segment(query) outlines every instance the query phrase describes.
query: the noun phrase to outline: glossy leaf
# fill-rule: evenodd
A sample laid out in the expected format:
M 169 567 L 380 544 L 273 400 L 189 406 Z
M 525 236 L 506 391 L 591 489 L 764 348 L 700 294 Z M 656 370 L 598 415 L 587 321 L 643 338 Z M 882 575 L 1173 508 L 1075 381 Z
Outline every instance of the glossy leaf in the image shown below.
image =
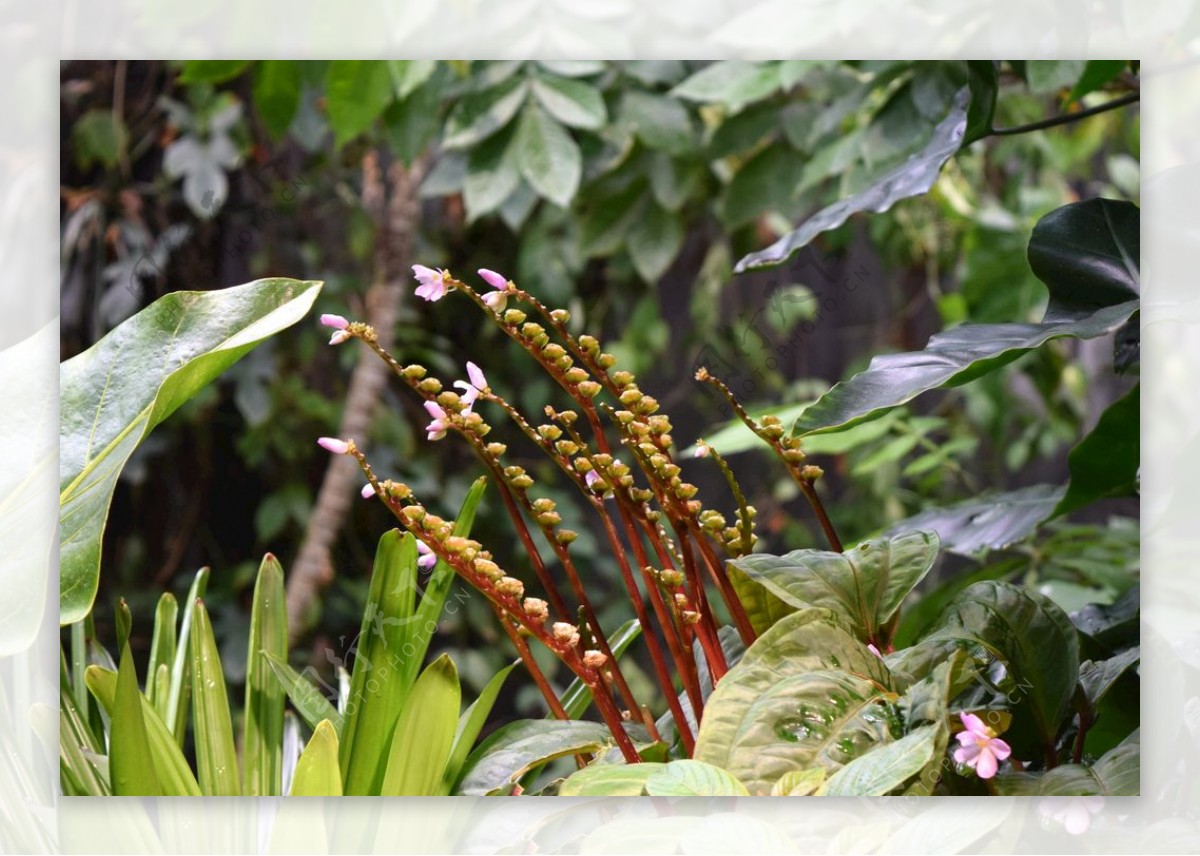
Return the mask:
M 998 86 L 998 75 L 994 61 L 988 60 L 973 60 L 967 61 L 970 98 L 966 132 L 964 138 L 963 147 L 991 132 Z
M 98 584 L 101 541 L 115 484 L 127 460 L 147 434 L 177 408 L 265 338 L 297 322 L 307 313 L 320 289 L 320 283 L 281 279 L 268 279 L 213 292 L 173 292 L 120 325 L 86 351 L 60 366 L 61 425 L 60 430 L 60 623 L 78 622 L 90 610 Z
M 476 145 L 506 126 L 517 114 L 527 99 L 528 89 L 526 82 L 517 78 L 512 78 L 493 89 L 468 95 L 457 102 L 448 115 L 444 131 L 443 146 L 448 149 L 462 149 Z
M 344 778 L 344 790 L 347 796 L 373 795 L 380 792 L 387 763 L 392 736 L 410 686 L 404 679 L 404 647 L 415 624 L 415 603 L 418 574 L 416 540 L 412 535 L 393 529 L 383 535 L 377 547 L 368 596 L 359 635 L 355 643 L 355 656 L 339 752 Z
M 927 193 L 936 181 L 944 164 L 962 145 L 966 131 L 969 90 L 964 87 L 955 97 L 953 107 L 945 118 L 933 129 L 930 141 L 922 151 L 909 157 L 905 163 L 883 174 L 868 187 L 821 210 L 767 248 L 745 256 L 735 265 L 735 273 L 781 264 L 823 232 L 839 227 L 853 214 L 865 211 L 883 213 L 899 200 Z
M 1033 273 L 1050 288 L 1051 300 L 1045 322 L 1082 318 L 1097 310 L 1136 300 L 1140 291 L 1140 210 L 1130 202 L 1098 198 L 1062 206 L 1041 218 L 1033 229 L 1028 250 L 1028 259 Z
M 789 771 L 820 766 L 831 772 L 853 759 L 900 736 L 901 721 L 892 703 L 891 677 L 884 663 L 838 624 L 838 619 L 829 610 L 809 608 L 782 619 L 749 648 L 740 662 L 725 675 L 707 702 L 693 758 L 728 770 L 754 794 L 768 794 L 776 781 Z
M 461 703 L 461 691 L 457 669 L 448 655 L 443 654 L 425 669 L 414 685 L 405 702 L 393 735 L 381 791 L 382 796 L 431 796 L 440 793 L 454 742 Z
M 1024 773 L 1010 773 L 996 777 L 995 784 L 998 794 L 1016 796 L 1137 796 L 1140 792 L 1140 731 L 1135 731 L 1130 737 L 1098 759 L 1094 765 L 1064 764 L 1040 774 Z
M 173 734 L 148 701 L 142 697 L 142 710 L 151 761 L 164 795 L 175 796 L 202 796 L 200 786 Z M 85 679 L 86 686 L 112 720 L 117 716 L 115 705 L 118 675 L 114 672 L 94 665 L 87 668 Z
M 240 796 L 239 769 L 224 675 L 217 646 L 207 611 L 202 600 L 197 599 L 192 605 L 193 628 L 190 637 L 193 720 L 198 778 L 203 794 L 207 796 Z
M 912 645 L 938 617 L 958 593 L 974 583 L 989 580 L 1001 580 L 1013 577 L 1029 566 L 1024 556 L 1008 558 L 958 574 L 923 593 L 916 601 L 906 605 L 902 612 L 892 643 L 897 649 Z
M 1024 539 L 1049 517 L 1064 495 L 1064 488 L 1052 485 L 1036 485 L 1009 492 L 985 494 L 948 507 L 928 509 L 898 523 L 889 531 L 895 533 L 916 529 L 936 532 L 944 549 L 963 555 L 973 555 L 1010 546 Z
M 531 769 L 563 756 L 578 754 L 593 754 L 605 751 L 614 745 L 613 737 L 605 726 L 596 721 L 518 720 L 505 726 L 486 739 L 473 751 L 467 761 L 459 793 L 470 796 L 481 796 L 513 786 Z
M 1070 478 L 1065 494 L 1054 510 L 1053 516 L 1065 514 L 1102 498 L 1134 495 L 1138 488 L 1138 473 L 1140 465 L 1140 384 L 1106 409 L 1091 432 L 1069 453 L 1068 460 Z
M 884 796 L 900 787 L 923 770 L 935 758 L 937 725 L 925 725 L 907 734 L 903 737 L 851 761 L 831 775 L 821 791 L 825 796 Z
M 131 652 L 127 644 L 122 646 L 111 717 L 109 756 L 110 774 L 113 793 L 118 796 L 160 796 L 163 792 L 152 758 L 144 711 Z
M 636 764 L 593 764 L 576 771 L 566 778 L 559 787 L 558 796 L 576 797 L 642 796 L 645 792 L 646 780 L 654 773 L 664 768 L 664 764 L 647 762 Z
M 263 658 L 270 668 L 277 682 L 301 717 L 310 728 L 315 728 L 322 720 L 329 720 L 340 735 L 343 729 L 343 717 L 329 701 L 313 684 L 306 680 L 289 665 L 271 653 L 264 653 Z
M 477 698 L 460 717 L 451 752 L 445 766 L 443 780 L 439 791 L 440 795 L 449 795 L 458 783 L 464 764 L 480 734 L 506 680 L 517 664 L 513 663 L 497 672 L 488 683 Z
M 326 84 L 326 113 L 339 147 L 371 128 L 395 96 L 391 74 L 386 62 L 375 60 L 336 60 L 329 63 Z
M 749 792 L 739 780 L 726 770 L 695 760 L 682 759 L 673 761 L 656 769 L 646 778 L 645 788 L 649 796 L 748 796 Z
M 715 62 L 692 75 L 672 89 L 670 94 L 676 98 L 707 103 L 722 103 L 736 110 L 748 103 L 760 100 L 774 93 L 781 85 L 779 62 L 756 62 L 737 60 Z
M 1079 683 L 1092 707 L 1098 706 L 1121 677 L 1140 663 L 1140 646 L 1135 646 L 1109 659 L 1098 661 L 1086 661 L 1081 664 L 1079 672 Z
M 579 147 L 568 132 L 540 106 L 530 104 L 522 113 L 516 133 L 517 161 L 522 176 L 542 197 L 564 208 L 568 206 L 578 189 L 582 173 L 582 158 Z
M 978 583 L 967 588 L 950 604 L 931 633 L 921 641 L 923 645 L 951 642 L 978 645 L 1007 664 L 1009 675 L 1015 684 L 1014 720 L 1019 725 L 1027 721 L 1035 740 L 1013 749 L 1020 752 L 1053 745 L 1061 721 L 1069 706 L 1079 673 L 1079 646 L 1077 633 L 1066 614 L 1049 599 L 1025 587 L 992 581 Z
M 253 594 L 250 629 L 246 665 L 246 693 L 242 745 L 244 776 L 243 792 L 248 796 L 276 796 L 282 794 L 282 748 L 284 703 L 285 694 L 264 655 L 269 653 L 285 661 L 287 657 L 287 619 L 283 569 L 275 557 L 268 552 L 261 563 Z
M 290 792 L 290 796 L 342 796 L 342 784 L 338 758 L 338 739 L 337 732 L 330 720 L 322 720 L 317 725 L 308 743 L 297 761 Z
M 1074 85 L 1068 97 L 1068 101 L 1078 101 L 1085 95 L 1102 87 L 1109 82 L 1119 76 L 1128 64 L 1126 60 L 1089 60 Z
M 937 557 L 939 546 L 938 536 L 927 532 L 910 532 L 890 538 L 866 541 L 843 553 L 801 549 L 778 557 L 765 554 L 754 554 L 730 561 L 730 565 L 745 573 L 775 597 L 795 609 L 812 606 L 829 609 L 842 618 L 861 640 L 882 646 L 888 642 L 888 625 L 906 596 L 928 573 Z

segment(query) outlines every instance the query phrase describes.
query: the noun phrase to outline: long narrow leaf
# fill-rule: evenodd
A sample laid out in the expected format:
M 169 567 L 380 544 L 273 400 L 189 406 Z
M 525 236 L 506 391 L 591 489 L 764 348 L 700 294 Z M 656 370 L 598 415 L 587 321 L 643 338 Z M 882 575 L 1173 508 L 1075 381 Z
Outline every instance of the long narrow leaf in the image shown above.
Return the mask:
M 457 784 L 464 764 L 495 703 L 504 682 L 518 663 L 513 663 L 497 672 L 491 679 L 477 698 L 460 717 L 458 726 L 450 756 L 445 765 L 445 771 L 439 795 L 449 795 Z
M 95 761 L 102 751 L 80 716 L 71 693 L 66 686 L 60 689 L 60 769 L 65 793 L 69 781 L 76 793 L 93 796 L 106 796 L 112 794 L 107 777 L 102 775 Z
M 382 796 L 414 796 L 437 795 L 440 791 L 455 737 L 456 724 L 461 704 L 461 691 L 457 669 L 448 655 L 443 654 L 427 667 L 415 683 L 400 715 L 390 747 L 388 764 L 381 791 Z
M 164 794 L 170 796 L 201 796 L 199 785 L 172 733 L 150 703 L 143 696 L 142 707 L 152 762 Z M 117 676 L 115 672 L 93 665 L 88 668 L 86 674 L 86 685 L 102 707 L 112 715 L 116 696 Z
M 175 659 L 172 667 L 170 697 L 168 701 L 166 723 L 174 735 L 178 744 L 182 747 L 186 733 L 186 713 L 189 704 L 191 683 L 190 676 L 190 647 L 189 643 L 193 611 L 190 606 L 197 600 L 204 597 L 210 572 L 210 568 L 204 567 L 197 572 L 189 589 L 177 642 Z
M 156 709 L 165 711 L 169 698 L 164 699 L 159 703 L 157 683 L 158 667 L 165 664 L 169 670 L 175 659 L 177 640 L 178 605 L 174 596 L 169 592 L 165 592 L 161 596 L 156 607 L 155 619 L 151 643 L 149 664 L 147 670 L 146 693 L 151 702 L 156 702 Z
M 114 705 L 110 713 L 112 722 L 110 736 L 110 772 L 113 791 L 117 796 L 161 796 L 162 789 L 152 761 L 141 698 L 131 652 L 127 644 L 122 649 L 116 682 Z
M 342 785 L 338 757 L 338 737 L 332 722 L 323 719 L 318 725 L 296 764 L 290 792 L 290 796 L 342 796 Z
M 271 653 L 265 653 L 264 658 L 270 667 L 278 683 L 308 726 L 314 729 L 323 720 L 329 719 L 340 735 L 343 729 L 343 717 L 324 696 L 289 665 Z
M 254 592 L 247 657 L 246 690 L 243 742 L 244 793 L 249 796 L 276 796 L 282 794 L 281 757 L 283 729 L 284 693 L 263 655 L 267 652 L 287 661 L 287 620 L 285 602 L 283 569 L 275 557 L 268 552 L 261 564 Z
M 360 633 L 357 639 L 349 696 L 339 750 L 345 794 L 351 796 L 379 794 L 388 757 L 388 749 L 404 700 L 407 688 L 400 677 L 404 659 L 410 653 L 404 647 L 409 637 L 409 624 L 413 623 L 417 572 L 417 549 L 414 537 L 392 529 L 381 538 L 376 554 L 368 598 Z
M 205 796 L 239 796 L 240 788 L 232 725 L 220 658 L 210 620 L 202 600 L 196 599 L 190 611 L 193 618 L 190 643 L 191 657 L 193 722 L 199 783 Z

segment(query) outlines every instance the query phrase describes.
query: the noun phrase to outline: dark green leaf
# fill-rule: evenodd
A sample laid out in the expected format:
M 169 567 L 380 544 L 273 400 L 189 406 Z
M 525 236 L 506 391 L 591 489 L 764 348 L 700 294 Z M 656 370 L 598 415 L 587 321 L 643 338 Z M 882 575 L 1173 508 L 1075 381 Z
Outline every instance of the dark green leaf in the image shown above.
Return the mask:
M 927 509 L 893 526 L 888 532 L 896 533 L 918 529 L 936 531 L 944 549 L 964 555 L 975 555 L 986 551 L 1005 548 L 1024 539 L 1049 517 L 1064 495 L 1064 488 L 1053 485 L 1035 485 L 1009 492 L 985 494 L 948 507 Z
M 387 61 L 395 89 L 397 98 L 405 99 L 430 79 L 437 69 L 437 62 L 430 60 L 393 60 Z
M 787 212 L 793 204 L 792 190 L 800 179 L 803 161 L 795 152 L 784 146 L 768 146 L 742 164 L 727 187 L 720 205 L 720 213 L 728 228 L 735 229 L 771 211 Z
M 1102 87 L 1107 83 L 1116 78 L 1127 66 L 1128 62 L 1124 60 L 1089 60 L 1068 96 L 1068 101 L 1077 101 L 1085 95 Z
M 1069 454 L 1070 480 L 1065 495 L 1054 510 L 1054 516 L 1067 513 L 1102 498 L 1133 495 L 1137 492 L 1140 461 L 1140 384 L 1108 408 L 1101 416 L 1096 426 Z
M 929 571 L 937 556 L 939 543 L 936 535 L 926 532 L 909 532 L 892 538 L 866 541 L 843 553 L 814 550 L 799 550 L 777 557 L 764 554 L 755 554 L 730 561 L 730 565 L 746 573 L 773 595 L 794 608 L 821 607 L 836 613 L 863 641 L 882 646 L 887 643 L 887 626 L 903 600 Z
M 772 102 L 765 102 L 753 106 L 727 119 L 717 128 L 708 144 L 708 157 L 714 159 L 743 154 L 752 151 L 766 138 L 780 128 L 781 113 L 779 105 Z
M 338 60 L 330 63 L 328 67 L 326 109 L 329 122 L 335 133 L 336 143 L 339 147 L 368 130 L 383 113 L 395 96 L 392 78 L 386 63 L 375 60 Z
M 447 118 L 443 138 L 443 145 L 448 149 L 466 148 L 477 144 L 509 124 L 525 102 L 528 91 L 527 82 L 513 77 L 494 89 L 469 95 L 457 102 Z
M 1137 796 L 1140 792 L 1140 733 L 1136 730 L 1130 737 L 1100 758 L 1094 765 L 1065 764 L 1041 774 L 1023 773 L 1011 773 L 996 777 L 995 784 L 998 794 L 1016 796 Z
M 922 594 L 916 601 L 904 607 L 892 644 L 897 648 L 904 648 L 913 644 L 960 591 L 977 582 L 1012 577 L 1028 566 L 1025 557 L 1014 557 L 963 573 L 956 574 L 936 587 Z M 943 539 L 942 546 L 947 546 Z
M 973 60 L 967 62 L 968 70 L 968 83 L 971 99 L 968 111 L 967 127 L 963 142 L 964 146 L 987 135 L 991 131 L 998 86 L 998 75 L 994 61 L 989 60 Z
M 564 208 L 570 204 L 578 188 L 582 171 L 582 157 L 578 146 L 569 133 L 543 109 L 535 105 L 529 105 L 523 112 L 516 132 L 517 160 L 522 176 L 544 198 Z
M 649 204 L 643 209 L 643 213 L 632 225 L 625 241 L 635 267 L 642 279 L 653 285 L 664 274 L 681 249 L 685 237 L 683 225 L 679 216 L 655 204 Z
M 924 392 L 941 387 L 962 385 L 1013 361 L 1029 351 L 1057 338 L 1068 337 L 1087 339 L 1109 334 L 1126 322 L 1138 308 L 1137 301 L 1107 307 L 1079 320 L 1063 320 L 1033 324 L 965 324 L 931 337 L 924 351 L 876 356 L 868 369 L 837 385 L 802 414 L 792 430 L 798 434 L 832 430 L 859 424 L 911 400 Z
M 252 60 L 189 60 L 185 62 L 183 70 L 178 79 L 180 83 L 211 83 L 215 84 L 228 81 L 240 75 L 250 64 Z
M 1017 726 L 1027 720 L 1037 741 L 1027 741 L 1015 751 L 1035 751 L 1054 744 L 1061 720 L 1068 708 L 1079 673 L 1079 651 L 1077 634 L 1066 614 L 1047 598 L 1026 588 L 1001 582 L 988 581 L 974 584 L 965 590 L 950 604 L 931 633 L 922 641 L 922 645 L 950 642 L 983 646 L 991 655 L 1004 661 L 1015 686 L 1012 693 L 1018 700 L 1014 707 L 1014 737 L 1018 737 Z
M 1089 660 L 1080 665 L 1079 682 L 1089 702 L 1095 707 L 1101 703 L 1109 691 L 1123 675 L 1140 662 L 1140 646 L 1135 646 L 1111 658 L 1099 661 Z
M 1138 641 L 1140 622 L 1140 585 L 1134 585 L 1114 603 L 1109 605 L 1091 604 L 1070 614 L 1071 621 L 1094 647 L 1098 646 L 1099 650 L 1089 652 L 1088 656 L 1092 659 L 1113 655 Z
M 147 434 L 193 395 L 268 336 L 297 322 L 308 312 L 322 284 L 284 279 L 266 279 L 242 286 L 210 292 L 174 292 L 163 297 L 110 332 L 90 349 L 60 365 L 60 620 L 64 625 L 81 620 L 91 607 L 99 577 L 100 545 L 112 495 L 124 464 Z
M 110 169 L 117 165 L 121 153 L 127 145 L 127 131 L 124 123 L 109 110 L 92 109 L 76 120 L 71 130 L 72 140 L 76 161 L 81 169 L 88 170 L 95 163 Z
M 607 113 L 603 99 L 598 89 L 591 84 L 582 81 L 552 76 L 538 76 L 533 83 L 533 93 L 541 105 L 553 116 L 565 125 L 586 130 L 597 130 L 607 122 Z
M 259 114 L 271 135 L 277 139 L 286 132 L 298 110 L 301 91 L 301 69 L 298 61 L 286 60 L 264 60 L 260 65 L 254 77 L 253 98 Z
M 642 209 L 645 192 L 644 183 L 636 182 L 611 197 L 585 199 L 586 206 L 579 219 L 579 235 L 580 251 L 588 257 L 609 255 L 618 250 L 624 240 L 628 230 Z
M 937 125 L 927 146 L 900 166 L 886 172 L 865 189 L 854 195 L 826 207 L 766 249 L 747 255 L 736 264 L 735 273 L 780 264 L 804 247 L 818 234 L 841 226 L 852 214 L 865 211 L 884 212 L 899 200 L 926 193 L 935 183 L 942 167 L 962 144 L 967 124 L 968 88 L 963 88 L 955 97 L 954 106 L 946 117 Z
M 443 76 L 438 76 L 420 85 L 405 97 L 393 102 L 384 113 L 383 120 L 391 147 L 398 157 L 407 164 L 411 164 L 424 152 L 440 125 L 439 105 L 443 86 Z
M 671 96 L 693 101 L 722 103 L 736 110 L 746 104 L 763 99 L 778 90 L 781 85 L 779 62 L 756 62 L 737 60 L 717 61 L 689 77 L 671 90 Z
M 1136 300 L 1140 290 L 1140 211 L 1133 203 L 1106 199 L 1091 199 L 1058 208 L 1041 218 L 1035 226 L 1029 244 L 1028 257 L 1033 273 L 1049 287 L 1051 299 L 1044 321 L 1048 322 L 1081 318 L 1090 312 Z

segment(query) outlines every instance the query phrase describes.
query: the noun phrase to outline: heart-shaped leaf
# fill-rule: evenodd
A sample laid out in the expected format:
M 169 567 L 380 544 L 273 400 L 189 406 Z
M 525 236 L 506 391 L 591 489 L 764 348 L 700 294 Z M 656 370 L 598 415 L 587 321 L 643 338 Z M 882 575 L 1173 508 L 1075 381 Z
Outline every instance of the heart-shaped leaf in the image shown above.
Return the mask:
M 1052 299 L 1047 311 L 1047 321 L 1082 317 L 1099 309 L 1136 300 L 1140 292 L 1140 210 L 1130 202 L 1098 198 L 1074 203 L 1055 209 L 1040 219 L 1033 229 L 1028 250 L 1028 259 L 1034 274 L 1049 287 Z
M 929 572 L 938 554 L 939 544 L 937 536 L 928 532 L 910 532 L 893 537 L 866 541 L 843 553 L 814 550 L 797 550 L 782 556 L 755 554 L 733 560 L 729 563 L 758 583 L 772 596 L 795 609 L 813 606 L 830 609 L 845 621 L 861 641 L 883 646 L 889 641 L 887 627 L 905 597 Z
M 60 622 L 66 624 L 81 620 L 91 608 L 98 583 L 101 541 L 115 484 L 126 461 L 148 433 L 193 395 L 267 337 L 297 322 L 310 310 L 322 284 L 285 279 L 268 279 L 214 292 L 177 292 L 168 294 L 122 324 L 89 349 L 60 366 Z

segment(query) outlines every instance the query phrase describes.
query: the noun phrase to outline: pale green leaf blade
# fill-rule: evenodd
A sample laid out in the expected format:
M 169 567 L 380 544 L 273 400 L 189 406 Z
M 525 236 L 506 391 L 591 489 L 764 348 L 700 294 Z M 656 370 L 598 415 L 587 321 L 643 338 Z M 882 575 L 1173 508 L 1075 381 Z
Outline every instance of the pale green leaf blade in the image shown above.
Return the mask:
M 194 394 L 267 337 L 299 321 L 309 310 L 322 284 L 285 279 L 268 279 L 212 292 L 173 292 L 123 323 L 82 354 L 64 362 L 60 368 L 60 623 L 67 624 L 81 620 L 91 607 L 98 582 L 101 541 L 115 484 L 123 467 L 144 437 Z
M 570 204 L 579 186 L 582 174 L 582 156 L 578 145 L 562 125 L 539 106 L 531 104 L 522 113 L 516 133 L 517 160 L 522 176 L 542 197 L 564 208 Z
M 114 704 L 111 714 L 111 723 L 109 757 L 113 793 L 118 796 L 161 796 L 163 791 L 152 761 L 143 708 L 130 648 L 126 644 L 122 649 L 116 683 Z
M 276 796 L 282 793 L 282 753 L 284 693 L 264 655 L 271 654 L 286 662 L 287 656 L 287 621 L 283 569 L 274 555 L 268 553 L 262 561 L 254 589 L 246 667 L 246 693 L 243 728 L 243 792 L 248 796 Z
M 558 791 L 558 796 L 569 797 L 639 796 L 645 793 L 647 779 L 666 765 L 658 763 L 645 762 L 637 764 L 593 764 L 573 773 L 564 780 Z
M 147 670 L 147 695 L 151 702 L 165 711 L 166 698 L 160 698 L 157 687 L 159 666 L 164 665 L 169 670 L 175 661 L 177 638 L 178 605 L 174 595 L 165 591 L 161 596 L 156 607 L 155 620 L 152 634 L 149 664 Z
M 450 756 L 446 763 L 440 795 L 449 795 L 457 784 L 465 762 L 494 705 L 507 678 L 517 664 L 513 663 L 497 672 L 490 680 L 478 697 L 460 717 Z
M 277 681 L 301 717 L 310 728 L 315 728 L 322 720 L 329 720 L 340 735 L 343 729 L 343 717 L 324 695 L 311 683 L 306 680 L 289 665 L 274 655 L 267 653 L 264 658 L 270 667 Z
M 395 729 L 381 792 L 382 796 L 434 796 L 440 792 L 453 746 L 461 702 L 461 691 L 457 670 L 449 656 L 443 654 L 424 670 L 407 698 Z
M 187 598 L 184 602 L 184 611 L 176 647 L 176 656 L 172 665 L 170 690 L 165 721 L 169 729 L 175 734 L 177 743 L 182 746 L 186 731 L 187 715 L 191 690 L 191 654 L 190 641 L 193 616 L 192 604 L 204 597 L 210 572 L 210 568 L 204 567 L 197 572 L 189 589 Z
M 748 796 L 750 791 L 731 773 L 718 767 L 695 760 L 675 760 L 655 770 L 645 781 L 646 792 L 652 796 Z
M 883 796 L 900 787 L 923 770 L 934 758 L 936 747 L 935 739 L 938 726 L 925 725 L 899 739 L 853 760 L 831 775 L 821 792 L 827 796 Z
M 336 730 L 330 720 L 322 720 L 317 725 L 311 738 L 297 761 L 290 792 L 290 796 L 342 796 L 342 784 L 338 758 L 338 738 Z
M 240 796 L 238 759 L 234 746 L 233 728 L 219 653 L 208 614 L 202 600 L 198 599 L 192 605 L 193 626 L 190 639 L 193 722 L 199 783 L 205 796 Z

